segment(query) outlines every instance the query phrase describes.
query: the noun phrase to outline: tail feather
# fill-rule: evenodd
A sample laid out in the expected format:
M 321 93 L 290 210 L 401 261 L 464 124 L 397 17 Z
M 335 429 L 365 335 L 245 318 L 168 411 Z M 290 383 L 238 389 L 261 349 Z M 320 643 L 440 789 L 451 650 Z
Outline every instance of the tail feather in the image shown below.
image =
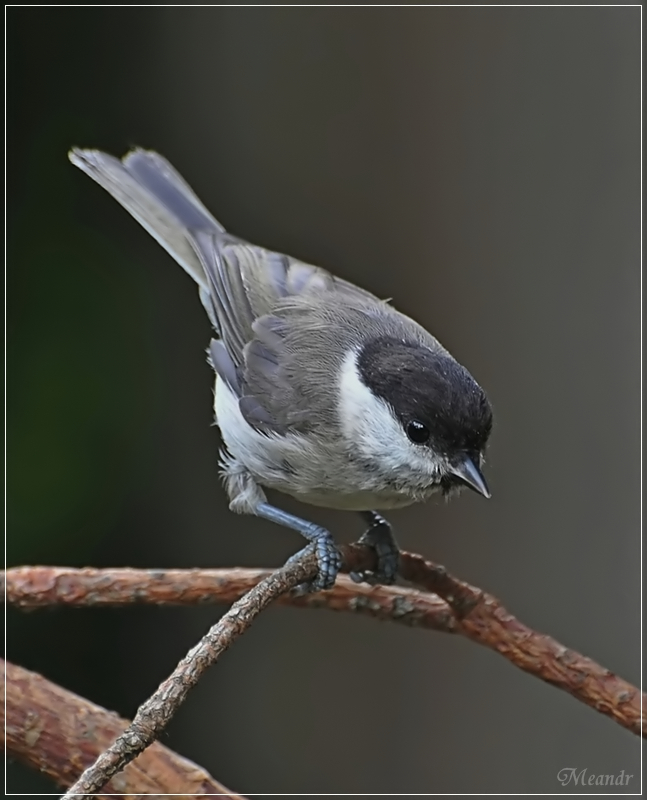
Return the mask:
M 92 178 L 105 189 L 153 236 L 196 282 L 204 293 L 209 293 L 209 284 L 200 260 L 191 242 L 190 230 L 203 230 L 215 233 L 223 232 L 224 228 L 207 210 L 189 186 L 166 160 L 156 153 L 138 149 L 132 151 L 121 160 L 97 150 L 85 150 L 74 148 L 69 154 L 70 161 Z
M 224 228 L 205 207 L 189 185 L 168 161 L 156 152 L 143 150 L 138 148 L 128 153 L 123 159 L 123 166 L 188 229 L 205 230 L 224 232 Z

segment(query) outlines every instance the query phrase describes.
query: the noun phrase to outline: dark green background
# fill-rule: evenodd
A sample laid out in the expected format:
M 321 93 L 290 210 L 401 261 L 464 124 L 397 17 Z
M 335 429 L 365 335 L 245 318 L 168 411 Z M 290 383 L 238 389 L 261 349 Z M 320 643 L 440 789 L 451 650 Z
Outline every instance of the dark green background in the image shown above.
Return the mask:
M 191 566 L 278 564 L 299 546 L 299 537 L 263 522 L 230 515 L 217 475 L 218 434 L 211 426 L 212 376 L 203 356 L 210 332 L 192 282 L 120 207 L 66 161 L 70 145 L 101 147 L 120 154 L 132 144 L 156 148 L 172 161 L 226 226 L 251 240 L 323 265 L 373 290 L 422 322 L 469 368 L 491 396 L 496 422 L 486 472 L 494 497 L 489 503 L 475 495 L 392 513 L 402 545 L 447 564 L 453 572 L 501 597 L 511 612 L 637 683 L 639 679 L 640 8 L 114 8 L 10 8 L 8 12 L 8 563 Z M 628 790 L 638 792 L 639 741 L 613 723 L 466 640 L 322 612 L 271 609 L 207 675 L 171 724 L 163 740 L 241 792 L 571 792 L 555 778 L 563 767 L 636 775 Z M 58 610 L 8 614 L 7 657 L 129 717 L 222 610 L 192 609 Z M 362 531 L 353 515 L 307 510 L 346 541 Z M 55 791 L 50 784 L 12 764 L 9 791 Z

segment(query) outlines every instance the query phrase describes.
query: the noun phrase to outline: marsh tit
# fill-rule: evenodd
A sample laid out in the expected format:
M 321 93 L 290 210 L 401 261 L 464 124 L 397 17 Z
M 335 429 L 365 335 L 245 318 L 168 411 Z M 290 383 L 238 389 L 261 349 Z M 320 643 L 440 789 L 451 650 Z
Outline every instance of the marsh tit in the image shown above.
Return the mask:
M 216 375 L 215 412 L 224 443 L 220 469 L 233 511 L 255 515 L 301 532 L 317 555 L 318 573 L 309 588 L 315 591 L 333 586 L 342 560 L 329 531 L 269 504 L 263 488 L 275 489 L 312 505 L 359 511 L 370 526 L 361 539 L 377 551 L 377 570 L 353 577 L 374 582 L 392 583 L 397 573 L 398 551 L 390 526 L 375 510 L 407 506 L 438 493 L 448 495 L 465 486 L 490 497 L 480 466 L 492 424 L 491 408 L 483 390 L 470 375 L 423 327 L 374 295 L 320 268 L 243 241 L 225 230 L 166 159 L 154 152 L 134 149 L 121 160 L 97 150 L 72 149 L 69 159 L 117 199 L 192 277 L 215 332 L 207 353 Z

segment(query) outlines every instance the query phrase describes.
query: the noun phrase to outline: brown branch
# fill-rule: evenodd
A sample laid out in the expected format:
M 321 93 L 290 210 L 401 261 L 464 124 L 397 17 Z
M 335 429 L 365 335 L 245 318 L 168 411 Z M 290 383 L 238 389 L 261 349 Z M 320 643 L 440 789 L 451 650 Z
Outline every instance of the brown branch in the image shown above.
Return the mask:
M 289 594 L 279 597 L 277 602 L 303 607 L 320 607 L 363 614 L 404 624 L 461 634 L 499 653 L 519 668 L 568 692 L 576 698 L 637 734 L 647 736 L 647 726 L 641 718 L 642 696 L 638 689 L 586 657 L 527 627 L 506 611 L 496 598 L 449 575 L 444 569 L 414 554 L 402 553 L 401 575 L 434 595 L 398 587 L 371 587 L 355 584 L 341 575 L 332 591 L 299 597 Z M 250 589 L 255 583 L 271 574 L 268 570 L 233 569 L 227 570 L 79 570 L 44 567 L 25 567 L 7 571 L 7 599 L 22 608 L 57 605 L 118 605 L 136 602 L 182 604 L 213 602 L 232 602 Z M 346 569 L 370 569 L 372 553 L 361 546 L 343 547 Z
M 69 786 L 128 726 L 128 721 L 52 683 L 35 673 L 1 660 L 2 684 L 8 690 L 2 704 L 3 725 L 6 735 L 5 747 L 8 754 L 53 779 L 58 785 Z M 156 742 L 137 760 L 105 786 L 105 792 L 117 796 L 139 797 L 166 794 L 179 794 L 188 798 L 209 795 L 223 795 L 241 800 L 239 796 L 229 791 L 198 766 Z
M 9 603 L 24 610 L 61 605 L 80 607 L 106 607 L 139 604 L 172 605 L 195 605 L 209 603 L 233 603 L 271 573 L 269 569 L 238 568 L 177 570 L 143 570 L 128 568 L 102 569 L 95 568 L 19 567 L 0 574 L 0 581 L 6 580 L 6 596 Z M 449 632 L 456 630 L 455 614 L 438 596 L 402 587 L 388 587 L 354 583 L 349 577 L 340 574 L 333 590 L 305 595 L 284 594 L 276 599 L 276 604 L 351 612 L 413 626 Z
M 317 568 L 313 547 L 309 546 L 301 554 L 262 580 L 233 605 L 179 663 L 171 675 L 161 684 L 153 695 L 140 706 L 133 721 L 81 776 L 65 795 L 63 800 L 69 800 L 80 795 L 96 795 L 113 776 L 133 760 L 157 739 L 188 694 L 203 674 L 235 640 L 247 630 L 257 615 L 278 596 L 315 576 Z
M 403 576 L 430 592 L 434 592 L 447 602 L 456 615 L 456 632 L 499 653 L 519 668 L 565 691 L 595 710 L 610 717 L 635 734 L 647 737 L 647 722 L 642 713 L 646 697 L 640 690 L 591 659 L 562 645 L 550 636 L 537 632 L 522 623 L 506 610 L 497 598 L 452 576 L 441 566 L 436 565 L 415 554 L 407 554 Z

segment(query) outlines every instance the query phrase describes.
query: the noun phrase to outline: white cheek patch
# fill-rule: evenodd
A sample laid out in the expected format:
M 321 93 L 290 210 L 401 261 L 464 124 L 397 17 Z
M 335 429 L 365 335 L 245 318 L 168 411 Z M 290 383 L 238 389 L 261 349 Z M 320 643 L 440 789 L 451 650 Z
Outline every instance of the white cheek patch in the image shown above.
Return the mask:
M 413 474 L 420 476 L 437 477 L 444 472 L 442 459 L 435 457 L 429 449 L 411 442 L 387 402 L 374 395 L 361 379 L 357 367 L 357 352 L 350 351 L 342 364 L 339 387 L 339 410 L 340 424 L 345 438 L 352 449 L 356 449 L 359 455 L 378 464 L 381 469 L 399 475 Z

